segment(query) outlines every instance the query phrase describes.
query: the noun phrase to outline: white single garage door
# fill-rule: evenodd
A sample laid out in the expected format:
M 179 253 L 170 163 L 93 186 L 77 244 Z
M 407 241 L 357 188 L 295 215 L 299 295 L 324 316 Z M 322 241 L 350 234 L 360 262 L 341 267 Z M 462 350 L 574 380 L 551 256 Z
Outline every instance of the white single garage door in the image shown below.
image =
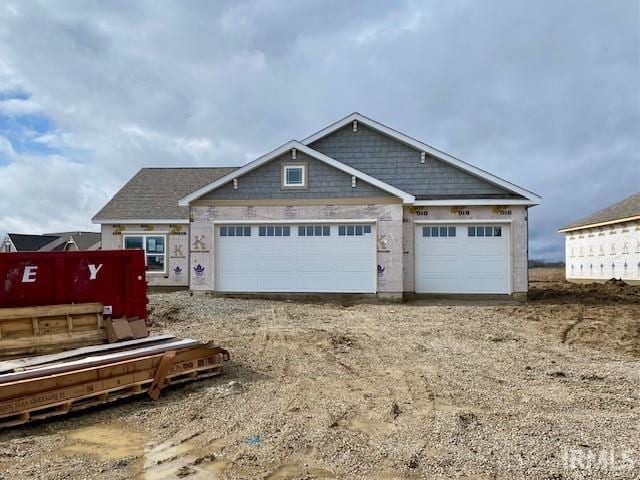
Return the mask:
M 215 226 L 215 290 L 222 292 L 303 292 L 326 293 L 376 293 L 376 270 L 374 225 L 348 223 L 342 224 L 282 224 L 248 225 L 244 224 Z
M 509 224 L 468 224 L 440 224 L 416 225 L 415 233 L 415 277 L 417 293 L 463 293 L 506 294 L 510 293 L 510 257 Z

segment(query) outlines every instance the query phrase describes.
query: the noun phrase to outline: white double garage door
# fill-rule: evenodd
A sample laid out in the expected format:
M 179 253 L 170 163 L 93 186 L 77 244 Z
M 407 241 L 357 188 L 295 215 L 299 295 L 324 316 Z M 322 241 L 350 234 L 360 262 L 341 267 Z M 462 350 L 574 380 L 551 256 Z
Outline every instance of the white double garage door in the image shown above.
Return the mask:
M 302 292 L 325 293 L 376 293 L 376 274 L 375 225 L 371 223 L 318 223 L 308 224 L 268 224 L 250 225 L 246 224 L 220 225 L 215 226 L 215 290 L 222 292 Z
M 374 223 L 318 223 L 309 224 L 249 224 L 215 225 L 215 290 L 222 292 L 301 292 L 324 293 L 376 293 L 377 287 L 376 231 Z M 510 230 L 508 224 L 415 224 L 415 292 L 420 293 L 478 293 L 503 294 L 510 293 Z

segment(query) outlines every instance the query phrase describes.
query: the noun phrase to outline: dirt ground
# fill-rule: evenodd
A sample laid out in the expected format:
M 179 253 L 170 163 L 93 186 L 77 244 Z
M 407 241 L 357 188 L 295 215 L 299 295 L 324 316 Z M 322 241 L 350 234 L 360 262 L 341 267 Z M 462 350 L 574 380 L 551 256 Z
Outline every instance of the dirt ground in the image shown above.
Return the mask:
M 143 398 L 0 433 L 0 479 L 273 479 L 450 479 L 501 479 L 640 478 L 640 288 L 614 284 L 594 286 L 565 284 L 559 271 L 532 270 L 530 302 L 433 301 L 398 304 L 344 304 L 191 297 L 187 292 L 150 295 L 154 334 L 163 332 L 220 343 L 233 355 L 224 376 L 169 389 L 155 403 Z

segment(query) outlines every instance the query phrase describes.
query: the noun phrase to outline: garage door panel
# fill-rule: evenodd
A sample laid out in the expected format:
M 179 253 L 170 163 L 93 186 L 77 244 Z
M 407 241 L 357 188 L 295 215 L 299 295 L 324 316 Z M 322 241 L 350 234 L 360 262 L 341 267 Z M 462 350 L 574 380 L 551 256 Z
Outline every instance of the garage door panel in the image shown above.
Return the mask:
M 323 277 L 319 276 L 304 278 L 306 277 L 297 277 L 295 283 L 296 287 L 296 291 L 305 292 L 331 292 L 333 285 L 333 280 L 331 276 L 327 276 Z
M 362 285 L 371 284 L 371 280 L 367 277 L 355 277 L 347 275 L 339 275 L 334 277 L 334 281 L 337 287 L 343 292 L 353 293 L 357 293 L 362 291 Z M 372 284 L 369 288 L 373 288 Z
M 493 255 L 497 257 L 502 257 L 504 254 L 505 245 L 502 241 L 498 244 L 476 245 L 468 245 L 466 254 L 469 256 L 476 256 L 483 257 L 489 255 Z M 469 242 L 473 241 L 469 238 Z
M 509 293 L 509 227 L 502 225 L 499 231 L 503 234 L 498 237 L 473 237 L 468 235 L 471 224 L 459 224 L 455 226 L 455 234 L 449 225 L 443 224 L 447 229 L 438 228 L 438 234 L 451 235 L 453 232 L 455 236 L 433 237 L 429 234 L 434 232 L 430 226 L 427 236 L 423 235 L 423 227 L 417 226 L 415 237 L 415 267 L 416 293 Z M 496 231 L 494 226 L 483 226 L 476 226 L 485 232 L 490 228 L 492 233 Z
M 258 274 L 267 273 L 291 273 L 295 271 L 293 261 L 290 257 L 284 256 L 278 256 L 273 258 L 260 258 L 256 259 L 256 270 Z
M 361 238 L 338 241 L 333 246 L 338 249 L 336 253 L 343 255 L 354 256 L 358 256 L 362 255 L 363 251 L 363 247 L 368 247 L 368 245 L 372 243 L 372 239 L 368 239 L 367 237 L 359 237 Z
M 245 288 L 246 282 L 246 276 L 231 276 L 227 275 L 225 278 L 225 284 L 229 291 L 239 291 L 243 288 Z
M 291 276 L 281 276 L 267 275 L 263 275 L 256 278 L 256 290 L 263 292 L 282 292 L 291 291 L 292 287 L 292 280 Z
M 470 269 L 474 268 L 476 266 L 489 266 L 496 269 L 501 270 L 502 266 L 501 264 L 504 259 L 502 256 L 493 255 L 489 255 L 484 257 L 476 256 L 478 257 L 469 257 L 466 262 L 466 263 Z
M 306 256 L 311 257 L 316 256 L 329 255 L 331 251 L 331 244 L 326 240 L 311 240 L 304 238 L 299 241 L 295 243 L 295 249 L 297 254 L 301 256 Z
M 220 271 L 226 274 L 244 274 L 248 273 L 252 271 L 254 267 L 251 262 L 246 256 L 236 255 L 229 255 L 229 261 L 223 263 L 219 265 Z
M 334 268 L 336 272 L 371 272 L 373 260 L 370 256 L 359 254 L 361 255 L 349 255 L 339 254 L 341 255 L 336 255 Z
M 320 274 L 329 273 L 334 269 L 330 261 L 327 261 L 327 258 L 319 258 L 307 257 L 305 258 L 298 258 L 296 261 L 296 271 L 299 275 L 310 274 Z
M 428 292 L 433 293 L 448 293 L 455 290 L 459 286 L 457 285 L 458 281 L 457 278 L 445 277 L 438 277 L 436 278 L 422 278 L 423 285 L 424 285 Z

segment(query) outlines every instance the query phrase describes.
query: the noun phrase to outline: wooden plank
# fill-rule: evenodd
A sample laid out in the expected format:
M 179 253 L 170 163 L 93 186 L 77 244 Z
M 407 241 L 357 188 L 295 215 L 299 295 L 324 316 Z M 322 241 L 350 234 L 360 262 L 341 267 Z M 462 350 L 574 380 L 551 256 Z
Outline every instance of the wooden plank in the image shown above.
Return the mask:
M 74 328 L 81 326 L 91 326 L 95 329 L 101 328 L 96 319 L 97 317 L 102 318 L 102 314 L 78 314 L 71 316 L 73 323 Z
M 87 332 L 76 332 L 71 335 L 64 333 L 57 333 L 37 336 L 13 338 L 11 337 L 4 337 L 0 342 L 0 356 L 6 356 L 32 354 L 45 351 L 50 352 L 63 350 L 66 348 L 73 348 L 84 345 L 102 343 L 106 341 L 106 333 L 102 330 L 94 330 Z
M 4 308 L 0 309 L 0 320 L 9 318 L 34 317 L 41 317 L 72 314 L 97 313 L 103 311 L 102 303 L 93 302 L 90 303 L 54 305 L 50 305 L 30 307 L 24 307 Z
M 6 373 L 20 369 L 25 369 L 50 363 L 56 363 L 65 360 L 111 351 L 126 350 L 139 347 L 144 344 L 154 344 L 165 343 L 170 340 L 175 340 L 177 337 L 170 335 L 160 335 L 108 344 L 93 345 L 53 354 L 22 358 L 4 362 L 0 362 L 0 374 Z
M 25 371 L 0 375 L 0 384 L 15 382 L 21 380 L 63 373 L 85 368 L 89 368 L 118 362 L 146 355 L 160 354 L 168 350 L 177 349 L 193 348 L 199 344 L 196 340 L 185 339 L 183 340 L 177 340 L 157 345 L 148 346 L 122 352 L 108 353 L 92 356 L 55 365 L 47 365 Z
M 175 351 L 171 350 L 164 353 L 154 374 L 153 380 L 148 392 L 149 397 L 153 400 L 157 400 L 164 385 L 172 363 L 176 355 Z
M 16 335 L 21 335 L 25 336 L 29 335 L 33 335 L 33 319 L 35 318 L 38 322 L 38 317 L 32 317 L 33 318 L 14 319 L 10 319 L 12 320 L 0 323 L 0 330 L 2 330 L 4 335 L 8 336 L 12 334 Z

